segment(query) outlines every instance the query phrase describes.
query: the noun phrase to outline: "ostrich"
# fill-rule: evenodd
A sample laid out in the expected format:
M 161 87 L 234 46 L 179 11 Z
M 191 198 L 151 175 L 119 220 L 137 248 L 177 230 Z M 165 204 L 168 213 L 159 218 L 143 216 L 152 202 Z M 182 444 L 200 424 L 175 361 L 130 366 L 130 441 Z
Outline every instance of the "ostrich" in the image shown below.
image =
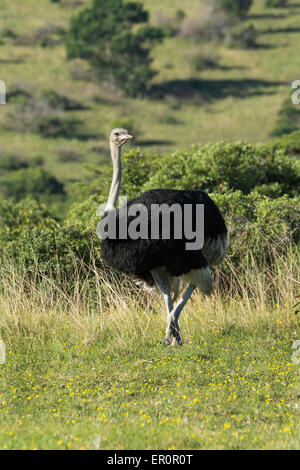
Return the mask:
M 101 240 L 101 251 L 104 262 L 109 266 L 135 278 L 139 282 L 152 287 L 156 285 L 163 296 L 167 311 L 167 326 L 164 344 L 175 344 L 182 345 L 182 338 L 178 321 L 181 312 L 197 286 L 203 294 L 210 295 L 215 287 L 209 266 L 214 266 L 221 263 L 225 255 L 228 243 L 226 226 L 223 218 L 217 206 L 207 194 L 200 190 L 182 190 L 156 189 L 145 192 L 140 196 L 129 201 L 125 207 L 126 213 L 134 203 L 149 210 L 154 205 L 168 204 L 168 208 L 176 204 L 183 208 L 185 204 L 189 204 L 192 209 L 192 218 L 194 219 L 197 204 L 204 206 L 204 224 L 201 228 L 204 232 L 204 242 L 200 250 L 186 250 L 187 238 L 176 239 L 174 235 L 174 218 L 170 218 L 171 231 L 169 239 L 164 239 L 159 231 L 159 238 L 138 239 L 122 238 L 117 231 L 115 237 L 103 237 L 99 225 L 108 221 L 109 216 L 114 212 L 117 222 L 122 216 L 123 206 L 116 210 L 121 185 L 122 169 L 121 155 L 123 145 L 133 138 L 127 130 L 118 128 L 112 131 L 110 137 L 111 156 L 113 165 L 113 177 L 110 191 L 102 219 L 97 228 L 97 233 Z M 187 284 L 186 289 L 175 305 L 179 293 L 179 287 Z M 127 225 L 133 217 L 127 217 Z M 150 215 L 146 222 L 151 223 Z

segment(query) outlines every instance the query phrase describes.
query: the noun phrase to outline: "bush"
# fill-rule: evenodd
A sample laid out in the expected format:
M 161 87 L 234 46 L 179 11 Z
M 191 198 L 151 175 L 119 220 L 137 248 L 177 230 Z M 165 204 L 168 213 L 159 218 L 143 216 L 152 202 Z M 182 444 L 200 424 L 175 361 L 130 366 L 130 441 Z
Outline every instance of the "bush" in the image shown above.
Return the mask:
M 224 192 L 228 189 L 233 190 L 239 190 L 246 194 L 250 193 L 257 185 L 270 185 L 280 181 L 280 195 L 287 194 L 293 195 L 297 193 L 300 182 L 300 176 L 294 160 L 286 155 L 281 151 L 268 146 L 257 146 L 241 143 L 224 143 L 220 142 L 192 147 L 191 149 L 166 155 L 162 159 L 161 155 L 143 155 L 137 150 L 124 155 L 123 194 L 133 197 L 140 191 L 157 188 L 192 189 L 201 189 L 211 192 Z
M 194 72 L 198 72 L 207 69 L 213 69 L 218 68 L 220 60 L 221 59 L 210 50 L 208 49 L 204 49 L 194 54 L 193 54 L 190 60 L 190 66 L 192 71 Z
M 82 124 L 81 120 L 75 117 L 65 116 L 65 111 L 76 109 L 81 109 L 81 105 L 67 97 L 60 95 L 52 90 L 47 90 L 41 93 L 40 97 L 28 92 L 22 90 L 16 89 L 13 93 L 15 104 L 15 108 L 9 113 L 6 125 L 6 129 L 22 132 L 29 132 L 38 133 L 47 138 L 56 138 L 60 137 L 67 138 L 72 138 L 81 137 L 79 130 Z
M 228 14 L 238 18 L 244 18 L 247 14 L 252 5 L 253 1 L 254 0 L 220 0 L 220 4 L 223 9 L 228 12 Z
M 250 255 L 260 267 L 265 264 L 273 263 L 272 255 L 284 254 L 292 244 L 298 245 L 300 238 L 300 229 L 299 225 L 300 211 L 300 198 L 290 198 L 286 196 L 274 199 L 265 196 L 254 192 L 248 195 L 244 195 L 239 191 L 222 194 L 216 193 L 210 194 L 213 199 L 217 204 L 225 218 L 227 226 L 229 230 L 230 246 L 228 256 L 237 266 L 242 263 L 247 263 Z
M 241 24 L 234 27 L 229 33 L 226 40 L 227 45 L 231 48 L 248 49 L 255 48 L 257 45 L 258 32 L 253 25 L 245 25 Z
M 1 191 L 5 197 L 12 198 L 16 201 L 19 201 L 25 197 L 30 195 L 33 198 L 38 200 L 46 196 L 55 195 L 65 195 L 64 187 L 62 183 L 57 180 L 55 176 L 52 175 L 41 167 L 33 167 L 25 168 L 10 172 L 3 180 L 2 178 Z
M 300 153 L 300 129 L 289 134 L 285 134 L 279 139 L 274 142 L 270 143 L 271 146 L 276 149 L 281 149 L 285 153 L 288 155 L 299 155 Z
M 0 201 L 0 259 L 4 254 L 5 248 L 11 241 L 16 241 L 23 231 L 34 227 L 39 230 L 42 228 L 53 228 L 58 225 L 50 215 L 45 206 L 40 204 L 36 201 L 26 198 L 18 202 L 1 198 Z
M 47 101 L 48 105 L 54 109 L 58 109 L 66 111 L 67 111 L 81 110 L 85 108 L 78 102 L 64 95 L 62 95 L 53 90 L 50 89 L 42 91 L 41 96 Z
M 65 138 L 70 139 L 74 138 L 79 135 L 79 130 L 83 122 L 79 119 L 74 117 L 68 117 L 51 115 L 47 116 L 36 117 L 32 120 L 28 122 L 28 126 L 31 131 L 38 133 L 47 138 Z
M 33 227 L 27 227 L 19 234 L 19 238 L 15 239 L 5 247 L 4 259 L 16 260 L 19 265 L 24 267 L 29 274 L 32 273 L 35 277 L 37 272 L 42 275 L 61 280 L 63 288 L 67 290 L 69 286 L 67 281 L 73 281 L 75 272 L 86 271 L 96 262 L 96 267 L 102 267 L 99 250 L 97 258 L 95 254 L 100 245 L 98 240 L 94 234 L 85 234 L 80 230 L 70 227 L 45 227 L 41 228 Z
M 7 154 L 2 152 L 0 152 L 0 167 L 1 171 L 9 171 L 18 170 L 22 168 L 28 168 L 29 165 L 27 161 L 22 157 L 18 155 L 11 154 Z

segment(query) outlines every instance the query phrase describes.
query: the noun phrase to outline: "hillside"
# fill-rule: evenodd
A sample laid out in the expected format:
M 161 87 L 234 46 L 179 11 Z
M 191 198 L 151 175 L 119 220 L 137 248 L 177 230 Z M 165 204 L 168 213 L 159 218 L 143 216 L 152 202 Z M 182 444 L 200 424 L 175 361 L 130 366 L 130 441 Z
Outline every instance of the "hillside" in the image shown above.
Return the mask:
M 197 72 L 191 72 L 189 56 L 203 46 L 192 40 L 176 36 L 167 40 L 154 50 L 154 67 L 158 72 L 154 82 L 164 90 L 164 99 L 129 99 L 123 97 L 109 85 L 98 84 L 93 80 L 84 63 L 77 61 L 67 61 L 62 34 L 47 42 L 56 26 L 62 31 L 67 28 L 69 19 L 76 9 L 82 7 L 87 1 L 64 0 L 60 3 L 52 3 L 48 0 L 17 2 L 2 0 L 0 23 L 0 79 L 6 81 L 8 94 L 17 84 L 28 87 L 34 93 L 39 93 L 43 90 L 54 90 L 79 102 L 85 108 L 69 113 L 83 120 L 84 133 L 80 139 L 44 138 L 37 134 L 4 130 L 7 116 L 15 106 L 8 98 L 8 105 L 0 107 L 0 150 L 5 150 L 29 158 L 39 155 L 45 158 L 47 167 L 64 181 L 79 179 L 86 170 L 84 164 L 108 162 L 107 135 L 112 126 L 120 121 L 130 125 L 137 134 L 136 144 L 151 150 L 171 150 L 185 147 L 198 142 L 242 140 L 256 142 L 268 140 L 282 102 L 288 96 L 291 82 L 299 77 L 300 59 L 298 48 L 300 29 L 300 0 L 294 0 L 288 8 L 265 10 L 257 0 L 247 21 L 260 30 L 259 47 L 248 50 L 231 49 L 214 45 L 209 46 L 220 58 L 219 68 Z M 145 5 L 151 14 L 151 20 L 155 25 L 163 18 L 174 18 L 176 10 L 183 9 L 187 15 L 185 21 L 196 21 L 201 14 L 199 4 L 197 0 L 171 1 L 144 0 Z

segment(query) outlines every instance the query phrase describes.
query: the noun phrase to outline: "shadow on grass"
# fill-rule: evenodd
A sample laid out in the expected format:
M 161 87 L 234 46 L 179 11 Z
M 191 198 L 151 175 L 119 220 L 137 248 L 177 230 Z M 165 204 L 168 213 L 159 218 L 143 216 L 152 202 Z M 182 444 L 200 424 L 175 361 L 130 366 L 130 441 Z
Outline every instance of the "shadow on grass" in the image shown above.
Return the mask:
M 297 3 L 287 3 L 287 4 L 282 6 L 281 8 L 289 9 L 292 8 L 300 8 L 300 4 L 299 3 L 295 4 Z
M 277 15 L 273 14 L 269 13 L 271 14 L 266 13 L 268 14 L 252 14 L 247 17 L 247 19 L 251 20 L 266 19 L 282 19 L 286 18 L 286 15 L 282 14 Z
M 294 28 L 296 27 L 288 27 L 288 28 L 270 29 L 272 28 L 260 31 L 260 34 L 269 34 L 292 33 L 299 33 L 300 31 L 300 27 Z
M 173 96 L 179 99 L 183 99 L 193 101 L 199 99 L 208 102 L 219 99 L 223 99 L 228 97 L 245 98 L 258 95 L 271 94 L 275 92 L 274 88 L 283 84 L 283 82 L 262 80 L 258 79 L 231 79 L 215 80 L 193 79 L 187 80 L 173 80 L 154 85 L 151 90 L 150 95 L 153 99 L 161 99 L 167 96 Z
M 24 59 L 22 58 L 17 58 L 15 59 L 0 59 L 0 64 L 15 64 L 24 63 Z

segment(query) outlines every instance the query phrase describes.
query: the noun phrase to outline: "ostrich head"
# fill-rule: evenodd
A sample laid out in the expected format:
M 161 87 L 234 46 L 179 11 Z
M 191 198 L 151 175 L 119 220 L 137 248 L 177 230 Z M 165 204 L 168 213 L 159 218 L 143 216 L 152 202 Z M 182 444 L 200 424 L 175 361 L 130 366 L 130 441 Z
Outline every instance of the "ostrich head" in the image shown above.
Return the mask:
M 111 145 L 115 146 L 119 148 L 123 146 L 127 141 L 133 139 L 133 136 L 129 134 L 127 130 L 120 128 L 115 128 L 117 129 L 113 129 L 110 136 L 110 141 Z

